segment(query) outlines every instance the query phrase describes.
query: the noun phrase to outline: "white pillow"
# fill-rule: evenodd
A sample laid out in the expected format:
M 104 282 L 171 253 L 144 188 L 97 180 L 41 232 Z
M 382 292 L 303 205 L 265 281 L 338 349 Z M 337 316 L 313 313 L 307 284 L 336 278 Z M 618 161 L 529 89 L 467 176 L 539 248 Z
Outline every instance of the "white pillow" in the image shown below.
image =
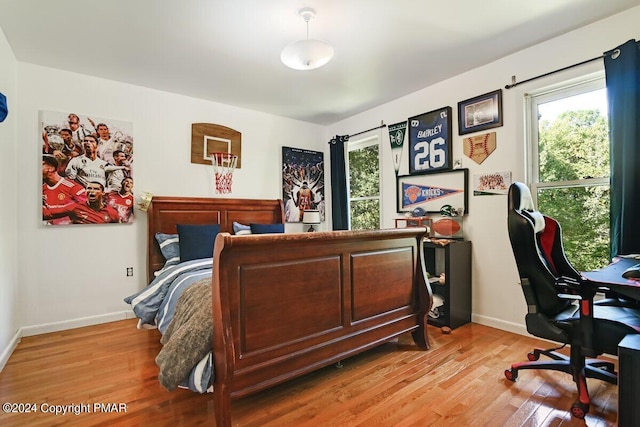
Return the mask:
M 234 221 L 233 224 L 233 231 L 235 235 L 251 234 L 251 230 L 249 225 L 242 224 Z

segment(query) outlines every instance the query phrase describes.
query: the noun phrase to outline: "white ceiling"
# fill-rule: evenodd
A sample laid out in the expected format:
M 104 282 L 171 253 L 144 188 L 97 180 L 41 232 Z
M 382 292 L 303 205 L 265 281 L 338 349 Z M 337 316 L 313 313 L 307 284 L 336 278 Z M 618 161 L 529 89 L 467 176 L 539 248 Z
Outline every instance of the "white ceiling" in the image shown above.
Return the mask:
M 30 0 L 0 0 L 0 24 L 18 60 L 204 99 L 324 125 L 330 124 L 546 40 L 640 4 L 640 0 L 466 0 L 441 1 L 413 0 Z M 334 46 L 335 56 L 328 65 L 314 71 L 297 71 L 286 68 L 280 61 L 280 52 L 287 43 L 307 37 L 304 21 L 296 14 L 304 6 L 315 7 L 317 15 L 309 24 L 310 37 L 326 40 Z

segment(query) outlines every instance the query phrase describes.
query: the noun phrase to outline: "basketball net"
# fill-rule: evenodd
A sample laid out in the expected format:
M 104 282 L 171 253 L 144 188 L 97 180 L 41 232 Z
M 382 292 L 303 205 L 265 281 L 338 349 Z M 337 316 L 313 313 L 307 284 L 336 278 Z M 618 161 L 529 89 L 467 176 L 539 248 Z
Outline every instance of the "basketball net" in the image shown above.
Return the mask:
M 216 193 L 221 194 L 227 194 L 231 192 L 233 173 L 236 167 L 238 155 L 232 154 L 233 153 L 219 152 L 210 153 L 214 174 Z

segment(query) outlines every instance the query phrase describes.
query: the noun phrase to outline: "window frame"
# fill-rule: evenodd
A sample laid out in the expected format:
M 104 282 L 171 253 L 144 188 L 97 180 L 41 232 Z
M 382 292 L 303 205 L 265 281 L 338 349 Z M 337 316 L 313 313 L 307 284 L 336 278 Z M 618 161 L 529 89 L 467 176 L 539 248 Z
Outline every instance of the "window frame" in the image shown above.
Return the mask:
M 379 218 L 378 229 L 382 229 L 382 199 L 381 195 L 382 191 L 382 170 L 381 139 L 380 135 L 376 133 L 368 136 L 364 136 L 355 140 L 349 139 L 346 145 L 347 154 L 345 157 L 346 179 L 347 193 L 348 218 L 349 230 L 352 230 L 351 217 L 351 201 L 378 200 Z M 349 152 L 358 150 L 369 147 L 374 145 L 378 147 L 378 195 L 376 196 L 351 197 L 351 189 L 350 174 L 351 167 L 349 159 Z
M 539 145 L 538 105 L 544 103 L 562 99 L 600 89 L 606 89 L 606 84 L 604 71 L 600 71 L 566 81 L 534 91 L 525 94 L 525 119 L 526 146 L 525 155 L 526 169 L 525 173 L 531 190 L 534 206 L 538 206 L 537 199 L 539 190 L 576 187 L 610 186 L 610 177 L 594 178 L 587 178 L 576 180 L 544 182 L 539 181 Z

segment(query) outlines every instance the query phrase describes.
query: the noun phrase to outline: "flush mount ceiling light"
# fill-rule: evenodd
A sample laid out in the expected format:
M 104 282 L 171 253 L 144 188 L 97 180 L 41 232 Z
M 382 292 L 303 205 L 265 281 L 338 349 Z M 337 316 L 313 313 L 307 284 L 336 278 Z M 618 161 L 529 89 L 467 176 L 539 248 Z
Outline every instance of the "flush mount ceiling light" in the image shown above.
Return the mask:
M 334 54 L 334 50 L 332 46 L 326 42 L 315 39 L 309 39 L 309 22 L 315 15 L 315 10 L 311 8 L 301 8 L 298 15 L 305 21 L 307 28 L 307 39 L 296 41 L 286 46 L 281 53 L 281 59 L 284 64 L 292 69 L 301 70 L 311 70 L 321 67 L 329 62 L 332 58 Z

